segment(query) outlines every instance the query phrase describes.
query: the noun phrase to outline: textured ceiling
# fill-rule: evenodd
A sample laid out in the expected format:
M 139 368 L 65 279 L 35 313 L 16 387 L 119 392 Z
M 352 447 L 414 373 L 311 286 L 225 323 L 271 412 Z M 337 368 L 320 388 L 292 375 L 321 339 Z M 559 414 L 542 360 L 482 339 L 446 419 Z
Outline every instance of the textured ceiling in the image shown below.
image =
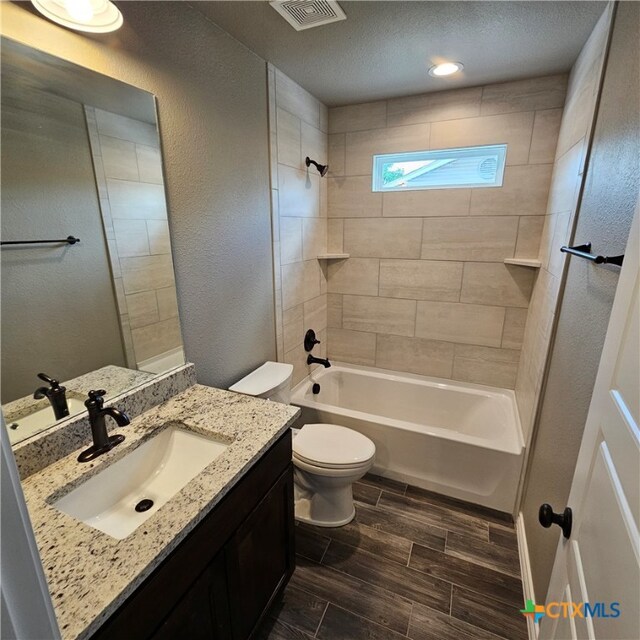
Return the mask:
M 189 3 L 260 56 L 272 63 L 326 104 L 333 106 L 458 87 L 470 86 L 561 72 L 570 68 L 605 6 L 605 2 L 533 1 L 464 2 L 460 1 L 340 1 L 348 20 L 297 33 L 266 1 L 240 0 L 200 0 Z M 427 67 L 444 60 L 462 61 L 466 67 L 462 73 L 447 79 L 429 77 Z

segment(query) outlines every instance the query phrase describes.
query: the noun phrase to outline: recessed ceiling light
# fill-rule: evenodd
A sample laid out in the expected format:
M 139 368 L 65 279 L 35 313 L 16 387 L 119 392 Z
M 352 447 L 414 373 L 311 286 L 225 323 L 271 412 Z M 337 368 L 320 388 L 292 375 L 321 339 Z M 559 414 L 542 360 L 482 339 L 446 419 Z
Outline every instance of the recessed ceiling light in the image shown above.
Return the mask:
M 460 71 L 464 68 L 463 64 L 459 62 L 447 62 L 432 66 L 429 70 L 429 75 L 436 77 L 448 76 Z
M 117 30 L 123 24 L 123 17 L 118 8 L 109 0 L 31 0 L 36 9 L 44 16 L 54 22 L 63 26 L 74 30 L 95 33 L 105 33 Z

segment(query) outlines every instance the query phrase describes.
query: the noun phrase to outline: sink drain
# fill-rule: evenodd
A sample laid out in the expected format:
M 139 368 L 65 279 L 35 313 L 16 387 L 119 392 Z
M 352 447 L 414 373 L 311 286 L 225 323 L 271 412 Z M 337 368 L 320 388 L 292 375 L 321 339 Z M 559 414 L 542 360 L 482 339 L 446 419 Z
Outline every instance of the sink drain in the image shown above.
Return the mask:
M 144 512 L 148 510 L 154 505 L 154 501 L 150 499 L 143 499 L 136 504 L 135 509 L 136 512 Z

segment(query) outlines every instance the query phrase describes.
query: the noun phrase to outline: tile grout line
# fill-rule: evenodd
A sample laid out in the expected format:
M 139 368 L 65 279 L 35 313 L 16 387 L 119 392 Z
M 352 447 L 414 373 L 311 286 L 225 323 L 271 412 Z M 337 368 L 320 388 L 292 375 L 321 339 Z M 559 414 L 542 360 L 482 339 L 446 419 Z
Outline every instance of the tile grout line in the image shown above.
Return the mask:
M 316 638 L 322 624 L 330 603 L 331 602 L 327 601 L 323 612 L 315 632 L 313 637 Z
M 411 627 L 411 626 L 413 615 L 414 608 L 416 603 L 413 601 L 411 601 L 411 610 L 410 610 L 408 622 L 407 626 L 407 630 L 405 634 L 406 637 L 410 637 L 409 634 Z

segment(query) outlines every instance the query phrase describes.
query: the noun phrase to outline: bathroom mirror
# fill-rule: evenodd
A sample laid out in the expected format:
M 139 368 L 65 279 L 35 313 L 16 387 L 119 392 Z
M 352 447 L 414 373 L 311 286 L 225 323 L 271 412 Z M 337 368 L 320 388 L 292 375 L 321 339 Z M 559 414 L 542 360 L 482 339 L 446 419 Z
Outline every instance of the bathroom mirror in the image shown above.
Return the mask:
M 152 94 L 2 37 L 1 150 L 2 171 L 1 186 L 2 224 L 1 278 L 1 404 L 12 444 L 32 436 L 65 418 L 63 403 L 69 416 L 85 410 L 83 402 L 89 389 L 104 388 L 111 397 L 184 363 L 173 268 L 155 99 Z M 58 382 L 37 378 L 41 372 Z M 59 386 L 66 387 L 63 399 Z

